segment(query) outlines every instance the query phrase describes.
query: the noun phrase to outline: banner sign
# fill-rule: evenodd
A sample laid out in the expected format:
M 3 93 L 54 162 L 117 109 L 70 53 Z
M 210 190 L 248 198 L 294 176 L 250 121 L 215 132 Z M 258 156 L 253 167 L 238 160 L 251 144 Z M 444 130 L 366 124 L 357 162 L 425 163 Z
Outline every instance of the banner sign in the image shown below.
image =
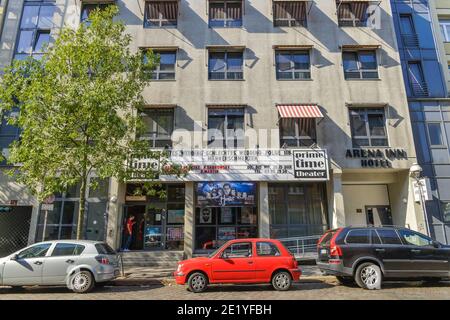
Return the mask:
M 256 184 L 247 182 L 206 182 L 197 184 L 197 205 L 203 207 L 217 207 L 255 205 L 256 193 Z
M 188 175 L 180 178 L 185 181 L 305 181 L 325 181 L 329 179 L 328 151 L 319 149 L 206 149 L 184 150 L 173 149 L 170 153 L 169 160 L 174 163 L 191 168 Z M 144 168 L 148 165 L 154 165 L 154 161 L 147 159 L 136 159 L 131 166 L 135 168 Z M 159 180 L 164 181 L 181 180 L 175 176 L 161 175 Z

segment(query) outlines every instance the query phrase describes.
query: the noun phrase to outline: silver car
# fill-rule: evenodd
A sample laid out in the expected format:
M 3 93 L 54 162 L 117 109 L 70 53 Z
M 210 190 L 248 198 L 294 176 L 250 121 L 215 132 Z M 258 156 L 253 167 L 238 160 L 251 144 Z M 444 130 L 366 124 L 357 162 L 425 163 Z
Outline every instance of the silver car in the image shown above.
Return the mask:
M 93 289 L 95 285 L 101 285 L 116 278 L 120 275 L 119 264 L 119 258 L 115 251 L 105 243 L 94 241 L 60 240 L 58 241 L 48 241 L 34 244 L 4 258 L 0 258 L 0 285 L 7 286 L 18 287 L 32 285 L 64 285 L 75 292 L 80 293 L 86 293 Z

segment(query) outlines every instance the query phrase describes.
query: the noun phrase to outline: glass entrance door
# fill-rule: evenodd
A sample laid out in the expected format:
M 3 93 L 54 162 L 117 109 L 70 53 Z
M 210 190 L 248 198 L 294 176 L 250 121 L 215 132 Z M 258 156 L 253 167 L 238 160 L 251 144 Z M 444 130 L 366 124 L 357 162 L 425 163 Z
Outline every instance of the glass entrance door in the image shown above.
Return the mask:
M 393 224 L 392 216 L 390 206 L 366 206 L 367 225 L 375 226 L 375 227 L 391 225 Z
M 147 211 L 145 217 L 145 222 L 144 245 L 144 249 L 149 250 L 160 250 L 165 248 L 165 240 L 164 233 L 166 222 L 166 209 L 164 208 L 147 207 Z

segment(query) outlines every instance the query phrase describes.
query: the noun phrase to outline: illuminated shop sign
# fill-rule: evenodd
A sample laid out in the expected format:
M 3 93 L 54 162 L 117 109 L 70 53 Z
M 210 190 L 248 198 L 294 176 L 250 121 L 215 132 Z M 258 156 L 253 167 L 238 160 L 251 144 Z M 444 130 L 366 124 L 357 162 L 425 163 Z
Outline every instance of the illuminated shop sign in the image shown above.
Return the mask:
M 346 158 L 353 159 L 360 159 L 361 167 L 376 168 L 392 168 L 392 161 L 397 160 L 407 160 L 408 156 L 406 150 L 402 149 L 392 149 L 389 148 L 385 149 L 348 149 L 346 152 Z
M 328 158 L 327 151 L 319 149 L 206 149 L 184 150 L 175 149 L 170 152 L 170 161 L 177 164 L 191 168 L 189 174 L 182 180 L 189 181 L 299 181 L 305 180 L 324 181 L 329 180 Z M 135 168 L 144 168 L 155 165 L 153 159 L 137 159 L 131 164 Z M 161 175 L 159 179 L 163 181 L 180 180 L 176 177 Z

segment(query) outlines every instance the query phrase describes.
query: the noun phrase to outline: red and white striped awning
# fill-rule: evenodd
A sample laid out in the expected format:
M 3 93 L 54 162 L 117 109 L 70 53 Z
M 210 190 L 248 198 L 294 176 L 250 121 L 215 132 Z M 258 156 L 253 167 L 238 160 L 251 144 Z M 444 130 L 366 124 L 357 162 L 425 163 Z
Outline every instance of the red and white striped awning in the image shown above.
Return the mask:
M 277 104 L 277 108 L 281 118 L 322 118 L 324 117 L 317 104 Z

